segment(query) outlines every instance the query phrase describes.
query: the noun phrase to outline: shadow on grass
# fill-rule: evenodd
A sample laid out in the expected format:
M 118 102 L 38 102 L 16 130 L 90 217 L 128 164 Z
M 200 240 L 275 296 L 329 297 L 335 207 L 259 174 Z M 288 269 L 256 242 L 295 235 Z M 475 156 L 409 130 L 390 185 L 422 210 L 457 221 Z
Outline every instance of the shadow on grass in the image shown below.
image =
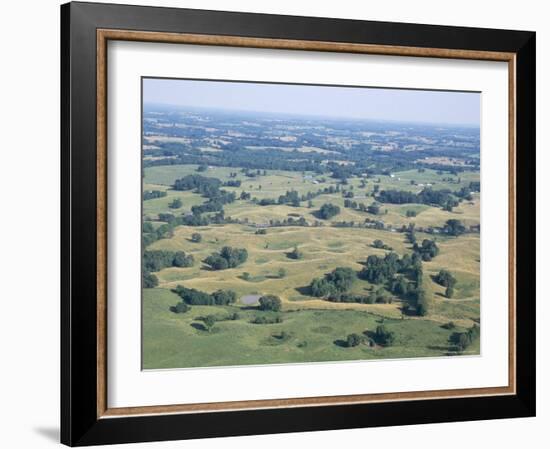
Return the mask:
M 418 316 L 416 310 L 408 305 L 405 305 L 399 308 L 399 309 L 402 315 L 410 317 L 413 316 Z
M 194 322 L 190 324 L 190 326 L 199 331 L 204 332 L 208 332 L 207 328 L 201 323 L 198 323 Z
M 302 295 L 307 296 L 312 296 L 311 288 L 308 284 L 308 286 L 296 287 L 295 290 Z
M 348 348 L 347 341 L 341 339 L 337 339 L 333 341 L 334 345 L 344 348 Z

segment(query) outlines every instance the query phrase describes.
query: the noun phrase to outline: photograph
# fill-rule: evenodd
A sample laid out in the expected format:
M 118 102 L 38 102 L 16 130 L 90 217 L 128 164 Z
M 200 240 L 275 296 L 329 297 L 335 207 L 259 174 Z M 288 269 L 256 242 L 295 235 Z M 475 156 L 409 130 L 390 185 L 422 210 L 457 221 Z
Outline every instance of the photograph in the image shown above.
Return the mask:
M 147 370 L 467 356 L 481 355 L 480 272 L 480 159 L 481 92 L 359 86 L 296 84 L 251 81 L 141 77 L 142 260 L 142 369 Z

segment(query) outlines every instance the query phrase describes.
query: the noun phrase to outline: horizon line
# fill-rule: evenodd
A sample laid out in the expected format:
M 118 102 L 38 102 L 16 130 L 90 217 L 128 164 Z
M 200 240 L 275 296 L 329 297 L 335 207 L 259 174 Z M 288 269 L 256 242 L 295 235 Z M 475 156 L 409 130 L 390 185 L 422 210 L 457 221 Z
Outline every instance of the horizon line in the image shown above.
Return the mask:
M 146 102 L 142 101 L 142 106 L 168 106 L 182 108 L 211 110 L 212 111 L 229 111 L 255 113 L 269 115 L 275 115 L 279 114 L 307 118 L 322 118 L 334 120 L 368 121 L 382 123 L 388 122 L 392 123 L 424 125 L 431 125 L 440 126 L 445 125 L 453 127 L 481 128 L 481 123 L 469 122 L 454 123 L 444 122 L 420 121 L 412 121 L 404 119 L 380 119 L 368 117 L 348 116 L 333 116 L 322 114 L 308 114 L 292 112 L 272 111 L 263 111 L 251 109 L 247 109 L 220 107 L 200 106 L 158 102 Z

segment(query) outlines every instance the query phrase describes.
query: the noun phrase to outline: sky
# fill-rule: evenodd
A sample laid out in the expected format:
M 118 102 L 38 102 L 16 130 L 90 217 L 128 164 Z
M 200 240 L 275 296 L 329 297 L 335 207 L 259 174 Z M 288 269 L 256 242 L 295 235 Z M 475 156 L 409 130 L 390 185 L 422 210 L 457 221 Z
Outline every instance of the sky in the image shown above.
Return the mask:
M 355 87 L 337 87 L 244 82 L 232 82 L 144 78 L 143 83 L 143 104 L 167 104 L 171 105 L 249 111 L 360 119 L 474 126 L 480 126 L 480 93 Z

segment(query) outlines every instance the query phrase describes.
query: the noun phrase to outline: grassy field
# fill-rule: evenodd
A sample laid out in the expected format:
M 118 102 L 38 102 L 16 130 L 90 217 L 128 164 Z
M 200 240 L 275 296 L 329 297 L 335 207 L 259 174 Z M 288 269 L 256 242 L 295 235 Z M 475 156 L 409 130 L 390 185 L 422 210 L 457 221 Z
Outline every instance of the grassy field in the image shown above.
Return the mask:
M 446 342 L 454 331 L 444 329 L 439 322 L 409 318 L 405 319 L 387 319 L 366 311 L 348 310 L 311 310 L 289 311 L 281 313 L 284 323 L 263 325 L 249 323 L 253 317 L 267 313 L 240 306 L 214 307 L 210 306 L 195 306 L 187 314 L 174 314 L 169 311 L 169 307 L 178 301 L 177 296 L 166 289 L 145 289 L 143 301 L 143 368 L 161 368 L 291 363 L 414 357 L 440 356 L 448 353 Z M 370 347 L 363 345 L 352 348 L 344 347 L 343 340 L 349 332 L 363 333 L 373 331 L 381 322 L 396 335 L 395 345 L 390 347 Z M 201 316 L 213 314 L 223 316 L 236 311 L 240 315 L 238 320 L 217 322 L 210 332 L 204 330 L 200 320 Z M 467 353 L 474 354 L 479 351 L 479 346 L 473 345 Z M 283 330 L 290 336 L 281 341 L 277 338 Z
M 391 304 L 335 303 L 311 297 L 307 288 L 313 278 L 320 277 L 338 267 L 350 267 L 357 271 L 370 254 L 384 255 L 388 251 L 371 247 L 374 240 L 380 239 L 400 255 L 413 251 L 403 233 L 355 227 L 349 228 L 331 227 L 331 222 L 346 220 L 362 223 L 368 218 L 380 219 L 396 228 L 413 222 L 417 227 L 442 226 L 449 218 L 458 218 L 467 225 L 479 225 L 479 194 L 471 201 L 464 201 L 451 212 L 420 204 L 381 206 L 387 213 L 377 216 L 343 207 L 342 193 L 318 195 L 307 208 L 307 200 L 298 207 L 283 205 L 260 206 L 250 201 L 238 200 L 224 207 L 226 217 L 248 219 L 248 224 L 228 224 L 199 227 L 177 227 L 172 238 L 156 241 L 147 248 L 186 252 L 194 256 L 195 265 L 188 268 L 166 268 L 156 273 L 160 284 L 156 289 L 143 289 L 143 368 L 162 368 L 387 358 L 438 356 L 448 354 L 450 334 L 470 327 L 480 319 L 479 276 L 479 234 L 465 234 L 457 238 L 417 233 L 418 240 L 425 238 L 435 239 L 441 253 L 430 262 L 424 262 L 423 287 L 432 300 L 432 307 L 427 317 L 409 317 L 402 314 L 403 303 L 396 297 Z M 251 324 L 250 319 L 262 312 L 239 301 L 233 306 L 193 306 L 189 313 L 176 314 L 169 311 L 180 299 L 169 290 L 179 285 L 208 292 L 220 289 L 234 290 L 238 296 L 276 294 L 283 302 L 283 324 Z M 311 173 L 272 171 L 254 178 L 246 178 L 237 168 L 211 167 L 201 175 L 228 181 L 232 171 L 243 181 L 240 188 L 223 187 L 229 191 L 247 191 L 257 198 L 276 198 L 292 188 L 302 194 L 336 184 L 336 180 Z M 146 220 L 156 220 L 159 213 L 185 214 L 194 206 L 206 200 L 196 193 L 169 190 L 176 179 L 197 171 L 193 165 L 147 167 L 144 171 L 144 190 L 167 190 L 167 197 L 144 201 L 143 213 Z M 421 173 L 413 170 L 373 179 L 362 189 L 359 178 L 351 178 L 346 189 L 353 187 L 354 200 L 369 205 L 374 200 L 371 194 L 375 184 L 381 190 L 393 188 L 418 192 L 421 184 L 432 183 L 433 187 L 455 190 L 479 179 L 478 174 L 466 172 L 450 183 L 431 169 Z M 373 331 L 382 321 L 397 337 L 392 347 L 343 347 L 341 341 L 347 334 Z M 225 246 L 247 248 L 248 260 L 238 268 L 212 272 L 201 260 Z M 265 225 L 271 220 L 284 220 L 290 216 L 302 216 L 309 222 L 324 221 L 323 227 L 269 227 L 264 235 L 256 234 L 257 225 Z M 213 314 L 226 314 L 235 310 L 241 315 L 239 320 L 218 322 L 210 333 L 203 330 L 197 317 Z M 445 288 L 435 283 L 433 277 L 442 269 L 450 270 L 457 279 L 453 300 L 444 296 Z M 341 213 L 330 220 L 319 220 L 314 214 L 324 202 L 341 206 Z M 357 278 L 351 289 L 352 293 L 367 295 L 374 286 Z M 296 245 L 305 257 L 298 260 L 291 259 L 288 254 Z M 182 200 L 183 206 L 175 211 L 167 206 L 176 197 Z M 191 242 L 191 235 L 198 232 L 203 236 L 200 243 Z M 442 325 L 452 320 L 458 327 L 453 330 L 444 329 Z M 468 348 L 467 354 L 479 353 L 479 342 Z M 290 336 L 281 341 L 274 335 L 283 331 Z M 417 217 L 406 217 L 408 210 L 416 211 Z

